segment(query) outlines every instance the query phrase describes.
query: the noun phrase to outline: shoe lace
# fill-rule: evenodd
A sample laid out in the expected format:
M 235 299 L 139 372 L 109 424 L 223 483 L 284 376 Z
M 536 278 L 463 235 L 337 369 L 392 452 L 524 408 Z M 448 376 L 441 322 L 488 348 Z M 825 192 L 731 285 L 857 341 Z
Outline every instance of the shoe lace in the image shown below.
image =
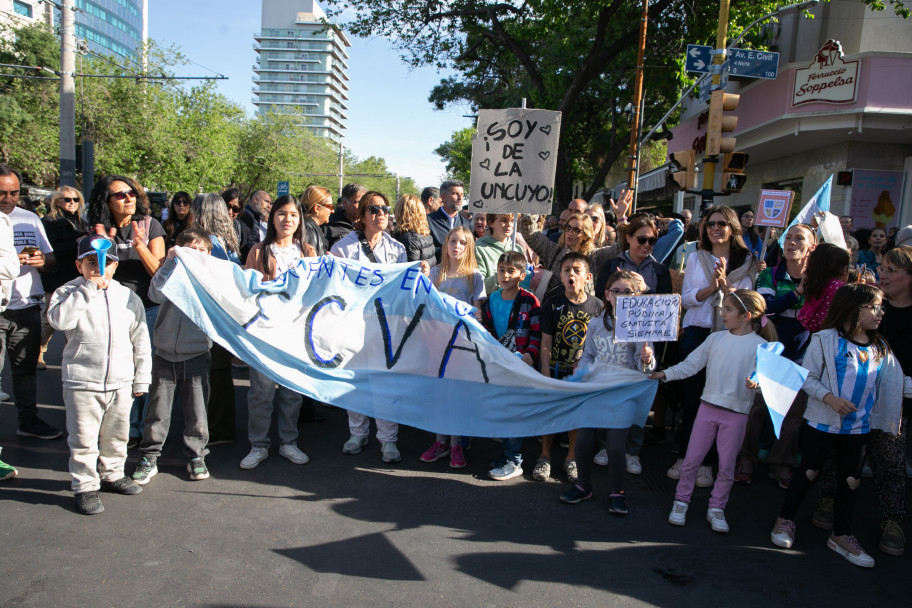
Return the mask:
M 851 535 L 845 536 L 845 544 L 847 548 L 851 554 L 856 555 L 863 554 L 864 552 L 856 538 Z
M 686 513 L 687 507 L 687 505 L 679 503 L 677 503 L 673 505 L 673 512 L 680 514 L 682 514 Z
M 888 519 L 883 521 L 881 526 L 885 536 L 887 534 L 899 537 L 905 544 L 905 537 L 904 532 L 901 526 L 895 521 Z
M 784 533 L 789 535 L 793 537 L 795 533 L 795 525 L 794 521 L 790 520 L 782 520 L 778 526 L 777 533 Z

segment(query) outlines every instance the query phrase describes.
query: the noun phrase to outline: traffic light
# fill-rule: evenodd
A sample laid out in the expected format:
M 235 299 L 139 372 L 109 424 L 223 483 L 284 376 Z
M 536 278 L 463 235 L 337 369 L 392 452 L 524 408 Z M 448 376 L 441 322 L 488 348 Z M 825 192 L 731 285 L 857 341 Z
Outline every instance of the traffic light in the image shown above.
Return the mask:
M 725 154 L 724 159 L 722 181 L 722 192 L 740 192 L 746 182 L 747 178 L 744 171 L 749 159 L 749 154 L 741 152 L 734 152 Z
M 734 131 L 737 127 L 737 116 L 723 115 L 727 111 L 732 111 L 736 109 L 740 99 L 739 95 L 726 93 L 721 90 L 711 92 L 706 150 L 707 156 L 713 156 L 734 151 L 736 143 L 735 137 L 724 137 L 723 134 Z
M 677 185 L 679 190 L 687 190 L 694 187 L 695 164 L 695 154 L 693 150 L 684 150 L 672 153 L 668 156 L 671 162 L 672 176 Z

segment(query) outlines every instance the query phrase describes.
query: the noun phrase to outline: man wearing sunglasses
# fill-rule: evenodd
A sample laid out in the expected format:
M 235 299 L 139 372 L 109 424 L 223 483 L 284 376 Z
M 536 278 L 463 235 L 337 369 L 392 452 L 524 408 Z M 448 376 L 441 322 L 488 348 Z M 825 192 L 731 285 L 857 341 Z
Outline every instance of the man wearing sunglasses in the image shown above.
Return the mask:
M 17 436 L 51 439 L 61 437 L 63 433 L 39 418 L 36 400 L 37 384 L 36 369 L 40 348 L 41 318 L 40 307 L 44 297 L 44 290 L 39 272 L 53 270 L 55 263 L 52 249 L 40 218 L 35 214 L 18 207 L 21 180 L 18 171 L 0 163 L 0 212 L 7 216 L 12 226 L 15 246 L 20 267 L 18 275 L 7 288 L 8 281 L 4 281 L 3 292 L 5 309 L 0 315 L 0 369 L 6 354 L 10 355 L 14 392 L 19 422 Z
M 358 208 L 361 198 L 367 190 L 362 184 L 350 183 L 343 187 L 341 194 L 339 207 L 331 214 L 327 223 L 322 226 L 327 241 L 328 247 L 332 247 L 335 243 L 354 229 L 354 224 L 358 218 Z
M 461 180 L 449 180 L 442 183 L 440 187 L 442 206 L 427 216 L 428 225 L 434 242 L 437 260 L 439 263 L 441 246 L 446 241 L 446 237 L 449 231 L 459 226 L 472 230 L 472 223 L 460 214 L 465 199 L 464 184 Z

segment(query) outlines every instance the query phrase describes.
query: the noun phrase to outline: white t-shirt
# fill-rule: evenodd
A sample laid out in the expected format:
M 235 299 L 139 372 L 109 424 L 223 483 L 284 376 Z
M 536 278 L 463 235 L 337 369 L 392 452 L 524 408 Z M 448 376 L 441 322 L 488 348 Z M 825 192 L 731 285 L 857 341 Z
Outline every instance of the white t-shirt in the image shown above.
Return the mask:
M 40 218 L 34 213 L 21 208 L 16 207 L 8 216 L 12 224 L 14 245 L 18 255 L 26 247 L 36 247 L 46 255 L 53 252 Z M 13 282 L 8 309 L 13 310 L 22 309 L 39 304 L 43 301 L 44 291 L 38 269 L 28 265 L 21 265 L 17 279 Z

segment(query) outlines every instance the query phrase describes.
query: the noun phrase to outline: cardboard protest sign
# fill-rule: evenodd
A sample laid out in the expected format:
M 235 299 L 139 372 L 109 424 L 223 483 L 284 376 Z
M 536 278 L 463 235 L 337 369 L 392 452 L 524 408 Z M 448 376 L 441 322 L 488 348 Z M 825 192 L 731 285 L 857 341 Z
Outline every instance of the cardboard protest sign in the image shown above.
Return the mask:
M 648 294 L 644 295 L 618 297 L 615 315 L 615 338 L 618 342 L 673 341 L 678 340 L 679 321 L 682 297 L 678 294 Z
M 551 212 L 560 128 L 561 113 L 556 111 L 514 108 L 501 110 L 480 110 L 478 114 L 477 133 L 473 139 L 471 179 L 469 199 L 472 212 L 546 214 Z
M 760 200 L 755 221 L 755 225 L 781 228 L 785 227 L 788 221 L 789 214 L 794 195 L 793 191 L 762 190 L 760 196 Z

